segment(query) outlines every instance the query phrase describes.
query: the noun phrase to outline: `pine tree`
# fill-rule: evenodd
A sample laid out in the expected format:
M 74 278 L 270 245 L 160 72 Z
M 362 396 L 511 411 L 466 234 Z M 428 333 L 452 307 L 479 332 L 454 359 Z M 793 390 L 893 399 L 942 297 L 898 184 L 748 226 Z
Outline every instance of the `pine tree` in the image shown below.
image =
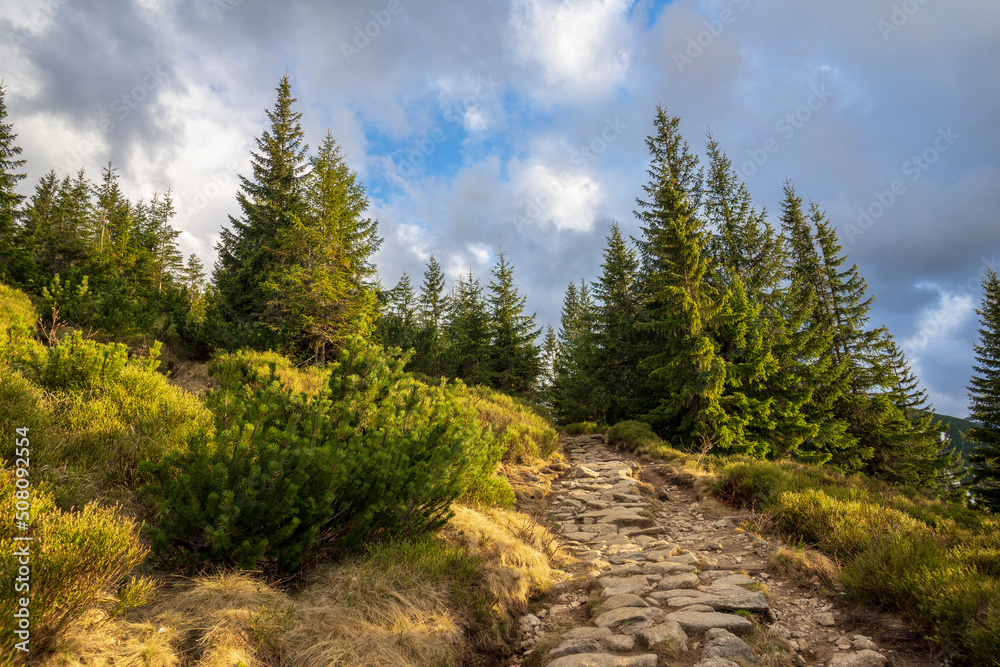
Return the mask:
M 17 171 L 27 163 L 24 159 L 17 159 L 23 150 L 14 143 L 18 135 L 13 132 L 12 124 L 5 123 L 7 112 L 5 100 L 5 88 L 0 81 L 0 282 L 7 282 L 13 277 L 11 267 L 25 263 L 17 249 L 16 238 L 19 220 L 21 215 L 20 206 L 24 198 L 15 191 L 16 184 L 27 176 Z
M 996 271 L 991 269 L 983 277 L 983 303 L 976 311 L 980 318 L 979 342 L 973 345 L 977 362 L 970 382 L 971 418 L 980 424 L 964 434 L 966 438 L 978 445 L 970 459 L 972 476 L 970 487 L 976 502 L 992 513 L 1000 512 L 1000 280 Z
M 405 351 L 413 348 L 417 338 L 418 329 L 417 325 L 416 296 L 408 274 L 405 269 L 395 287 L 385 293 L 385 303 L 380 323 L 380 328 L 383 344 L 388 347 L 398 347 Z
M 519 295 L 513 274 L 514 266 L 507 262 L 502 250 L 491 272 L 493 277 L 489 287 L 490 293 L 487 300 L 489 306 L 491 343 L 488 356 L 488 365 L 491 386 L 514 394 L 527 394 L 534 385 L 540 370 L 539 351 L 534 342 L 542 330 L 535 328 L 535 313 L 529 316 L 524 313 L 526 298 Z
M 707 279 L 709 270 L 705 249 L 708 240 L 703 223 L 696 215 L 701 193 L 701 172 L 679 133 L 679 118 L 668 118 L 663 107 L 658 107 L 655 121 L 657 134 L 646 139 L 651 156 L 650 182 L 643 187 L 650 201 L 637 200 L 640 210 L 635 214 L 644 223 L 640 245 L 643 261 L 646 304 L 646 318 L 639 327 L 646 335 L 649 353 L 640 363 L 640 369 L 648 374 L 648 393 L 655 403 L 645 416 L 654 428 L 679 445 L 687 446 L 727 439 L 724 432 L 726 416 L 719 402 L 725 379 L 725 366 L 710 332 L 721 309 L 722 297 Z
M 635 403 L 637 391 L 642 384 L 638 367 L 640 337 L 637 327 L 642 311 L 639 278 L 639 264 L 634 251 L 623 239 L 617 222 L 612 222 L 603 256 L 602 273 L 592 287 L 596 297 L 595 350 L 594 373 L 600 396 L 604 400 L 599 410 L 608 424 L 615 424 L 630 418 L 630 408 Z
M 170 221 L 175 213 L 173 206 L 171 191 L 168 189 L 161 200 L 158 194 L 154 195 L 151 204 L 151 217 L 155 224 L 155 249 L 153 255 L 153 268 L 156 287 L 156 297 L 158 304 L 163 294 L 164 286 L 183 275 L 184 270 L 183 255 L 177 246 L 176 240 L 181 232 L 171 226 Z
M 559 342 L 555 331 L 551 324 L 546 324 L 541 353 L 541 371 L 539 375 L 536 391 L 541 403 L 551 408 L 553 404 L 553 397 L 555 373 L 555 368 L 559 351 Z
M 324 364 L 330 352 L 337 354 L 351 335 L 370 336 L 376 319 L 377 299 L 371 281 L 375 273 L 369 258 L 381 245 L 375 221 L 361 218 L 368 201 L 356 173 L 350 170 L 335 139 L 328 133 L 318 153 L 310 158 L 311 170 L 304 184 L 305 211 L 289 219 L 290 224 L 280 230 L 273 244 L 274 269 L 262 288 L 268 299 L 267 320 L 289 350 L 308 351 L 318 364 Z
M 582 280 L 578 285 L 570 283 L 565 294 L 558 336 L 558 351 L 554 359 L 552 388 L 551 392 L 553 409 L 558 421 L 564 424 L 585 421 L 606 421 L 601 409 L 603 402 L 598 394 L 595 366 L 597 361 L 595 331 L 597 315 L 587 284 Z
M 274 109 L 266 112 L 271 124 L 256 141 L 259 152 L 251 153 L 253 178 L 240 177 L 241 186 L 237 198 L 243 215 L 238 219 L 230 216 L 231 229 L 222 229 L 220 241 L 216 247 L 219 253 L 213 276 L 218 292 L 220 315 L 237 331 L 234 341 L 266 348 L 273 338 L 261 324 L 268 314 L 268 304 L 273 300 L 264 285 L 271 277 L 277 263 L 275 243 L 283 232 L 290 229 L 306 214 L 303 175 L 306 170 L 304 136 L 300 124 L 301 114 L 291 109 L 296 100 L 292 97 L 289 79 L 285 74 L 279 84 Z
M 787 274 L 789 284 L 778 312 L 787 324 L 784 334 L 775 346 L 781 382 L 791 401 L 802 406 L 803 421 L 786 425 L 777 431 L 783 439 L 778 450 L 790 456 L 815 463 L 826 463 L 840 450 L 853 448 L 856 440 L 846 432 L 847 425 L 834 414 L 835 405 L 848 390 L 849 372 L 845 361 L 837 362 L 833 355 L 834 321 L 828 302 L 819 295 L 825 294 L 822 265 L 816 246 L 814 235 L 802 209 L 802 199 L 796 195 L 792 184 L 785 182 L 781 222 L 789 250 Z
M 445 278 L 440 265 L 432 254 L 423 276 L 423 281 L 418 301 L 418 333 L 416 345 L 416 352 L 410 364 L 410 369 L 429 374 L 440 374 L 442 370 L 442 328 L 448 305 L 448 296 L 444 293 Z
M 710 133 L 706 148 L 710 161 L 704 188 L 704 208 L 706 223 L 715 230 L 707 250 L 721 286 L 729 286 L 738 277 L 750 302 L 762 304 L 766 318 L 770 318 L 780 297 L 779 288 L 784 274 L 786 251 L 780 235 L 766 220 L 766 211 L 757 212 L 754 208 L 748 191 L 715 139 Z
M 471 272 L 456 283 L 449 298 L 449 303 L 444 330 L 445 346 L 444 354 L 446 367 L 451 376 L 460 378 L 471 384 L 481 384 L 489 381 L 489 369 L 487 365 L 487 354 L 490 343 L 490 318 L 483 295 L 483 290 L 479 282 Z

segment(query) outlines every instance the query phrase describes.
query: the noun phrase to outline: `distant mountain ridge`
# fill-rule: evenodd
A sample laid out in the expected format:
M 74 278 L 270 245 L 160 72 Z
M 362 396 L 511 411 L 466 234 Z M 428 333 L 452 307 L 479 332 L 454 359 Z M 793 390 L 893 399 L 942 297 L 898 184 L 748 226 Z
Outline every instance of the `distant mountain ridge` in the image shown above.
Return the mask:
M 978 425 L 978 423 L 974 421 L 936 413 L 933 413 L 934 418 L 940 421 L 945 428 L 945 432 L 949 434 L 954 447 L 967 460 L 977 445 L 963 438 L 961 434 Z

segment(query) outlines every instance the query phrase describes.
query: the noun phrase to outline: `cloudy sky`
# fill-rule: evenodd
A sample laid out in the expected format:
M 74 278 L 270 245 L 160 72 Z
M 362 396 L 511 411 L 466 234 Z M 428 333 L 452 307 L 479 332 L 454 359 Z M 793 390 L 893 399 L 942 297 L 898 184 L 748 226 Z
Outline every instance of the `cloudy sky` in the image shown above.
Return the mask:
M 133 199 L 172 187 L 185 251 L 199 254 L 210 266 L 220 228 L 235 211 L 236 174 L 248 174 L 249 142 L 263 130 L 280 75 L 289 73 L 309 144 L 316 148 L 329 128 L 367 188 L 385 243 L 377 259 L 384 284 L 393 285 L 405 269 L 417 282 L 432 252 L 453 277 L 471 270 L 487 282 L 489 268 L 502 247 L 540 324 L 556 324 L 567 282 L 596 276 L 608 227 L 613 218 L 630 234 L 639 234 L 633 214 L 649 162 L 645 147 L 657 102 L 681 118 L 686 139 L 700 154 L 709 129 L 733 159 L 759 205 L 776 215 L 783 182 L 789 177 L 803 197 L 819 202 L 839 228 L 842 242 L 876 293 L 873 324 L 885 323 L 903 344 L 939 411 L 965 416 L 981 271 L 1000 257 L 1000 4 L 993 0 L 857 0 L 817 3 L 786 0 L 369 0 L 347 3 L 240 0 L 0 0 L 0 75 L 30 176 L 20 187 L 28 195 L 39 177 L 54 167 L 61 175 L 84 167 L 93 178 L 110 158 L 120 169 L 124 186 Z

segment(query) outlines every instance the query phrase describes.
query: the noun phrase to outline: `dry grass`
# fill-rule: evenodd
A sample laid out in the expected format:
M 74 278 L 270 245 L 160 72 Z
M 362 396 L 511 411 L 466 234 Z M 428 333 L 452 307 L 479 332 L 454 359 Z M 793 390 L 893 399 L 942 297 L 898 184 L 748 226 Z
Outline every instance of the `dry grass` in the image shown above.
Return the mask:
M 222 572 L 163 587 L 154 602 L 123 619 L 110 619 L 95 612 L 79 623 L 58 652 L 45 663 L 47 667 L 111 666 L 120 667 L 230 667 L 325 666 L 394 667 L 461 665 L 475 652 L 496 652 L 510 645 L 514 618 L 527 610 L 529 601 L 549 588 L 562 574 L 552 568 L 551 534 L 524 514 L 501 510 L 480 511 L 457 505 L 454 520 L 435 537 L 421 542 L 373 546 L 365 556 L 319 567 L 304 577 L 297 592 L 286 592 L 263 582 L 252 573 Z
M 839 568 L 835 562 L 820 552 L 804 548 L 780 547 L 769 556 L 769 564 L 775 573 L 790 579 L 797 584 L 822 584 L 835 589 L 839 584 Z

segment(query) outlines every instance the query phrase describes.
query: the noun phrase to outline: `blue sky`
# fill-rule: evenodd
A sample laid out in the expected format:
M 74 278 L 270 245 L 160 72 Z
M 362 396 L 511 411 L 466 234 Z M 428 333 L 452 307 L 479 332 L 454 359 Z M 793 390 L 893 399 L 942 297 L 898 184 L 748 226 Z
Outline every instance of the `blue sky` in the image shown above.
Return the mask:
M 1000 257 L 1000 132 L 1000 5 L 991 0 L 846 0 L 830 3 L 754 0 L 659 1 L 599 0 L 374 1 L 357 3 L 147 0 L 0 0 L 0 75 L 8 89 L 8 109 L 29 167 L 25 195 L 50 167 L 62 174 L 83 167 L 95 178 L 106 160 L 114 159 L 133 198 L 173 188 L 184 249 L 212 263 L 219 230 L 235 211 L 236 174 L 248 174 L 249 142 L 263 130 L 279 76 L 289 73 L 309 144 L 316 148 L 330 129 L 367 186 L 385 244 L 377 259 L 383 282 L 390 287 L 406 269 L 416 282 L 433 252 L 452 278 L 470 270 L 485 280 L 501 246 L 540 324 L 556 324 L 567 282 L 596 277 L 608 226 L 614 218 L 631 235 L 639 232 L 632 212 L 646 177 L 646 146 L 657 102 L 681 118 L 686 139 L 699 154 L 710 128 L 744 177 L 755 201 L 775 218 L 785 178 L 827 211 L 876 296 L 872 324 L 885 323 L 902 343 L 940 411 L 965 416 L 981 271 Z

